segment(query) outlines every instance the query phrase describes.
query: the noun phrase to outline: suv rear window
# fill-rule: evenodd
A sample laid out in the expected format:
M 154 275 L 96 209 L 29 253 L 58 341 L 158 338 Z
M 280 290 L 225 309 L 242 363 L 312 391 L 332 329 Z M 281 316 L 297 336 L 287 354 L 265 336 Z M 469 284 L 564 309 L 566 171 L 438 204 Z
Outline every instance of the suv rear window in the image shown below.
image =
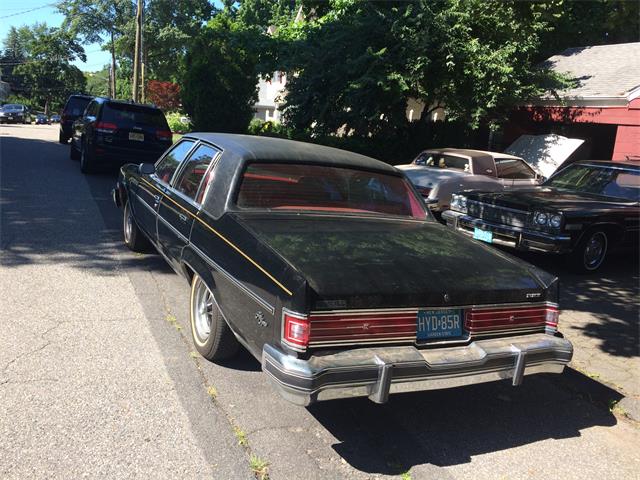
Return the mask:
M 238 191 L 237 205 L 242 208 L 324 212 L 358 213 L 394 215 L 425 219 L 426 215 L 422 202 L 418 199 L 407 181 L 402 177 L 380 173 L 353 169 L 318 165 L 253 163 L 247 167 Z
M 115 123 L 118 127 L 123 128 L 132 127 L 136 125 L 142 125 L 155 127 L 168 130 L 168 125 L 164 115 L 161 110 L 154 108 L 136 105 L 130 105 L 122 103 L 106 103 L 102 115 L 101 120 L 107 122 Z
M 67 115 L 79 116 L 82 115 L 86 107 L 91 100 L 92 99 L 80 97 L 70 97 L 64 109 L 64 114 Z

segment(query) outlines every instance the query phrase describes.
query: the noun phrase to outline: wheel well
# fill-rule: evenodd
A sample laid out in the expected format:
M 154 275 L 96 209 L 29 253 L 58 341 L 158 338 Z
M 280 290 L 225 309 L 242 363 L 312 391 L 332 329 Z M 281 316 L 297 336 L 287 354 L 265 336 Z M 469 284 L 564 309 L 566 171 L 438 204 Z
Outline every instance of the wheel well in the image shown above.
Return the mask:
M 185 275 L 190 284 L 192 283 L 195 272 L 189 265 L 183 262 L 182 265 Z
M 605 232 L 607 236 L 607 238 L 611 245 L 615 244 L 621 240 L 624 234 L 624 229 L 616 224 L 598 224 L 588 228 L 583 235 L 583 239 L 587 235 L 597 230 L 601 230 Z

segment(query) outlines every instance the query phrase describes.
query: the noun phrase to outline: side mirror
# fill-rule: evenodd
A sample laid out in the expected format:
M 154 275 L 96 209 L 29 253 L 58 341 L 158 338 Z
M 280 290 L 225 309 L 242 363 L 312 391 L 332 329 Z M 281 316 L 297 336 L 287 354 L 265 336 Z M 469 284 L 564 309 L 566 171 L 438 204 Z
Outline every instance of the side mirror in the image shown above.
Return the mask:
M 154 173 L 155 173 L 155 165 L 151 163 L 141 163 L 138 169 L 140 174 L 145 175 L 150 175 Z

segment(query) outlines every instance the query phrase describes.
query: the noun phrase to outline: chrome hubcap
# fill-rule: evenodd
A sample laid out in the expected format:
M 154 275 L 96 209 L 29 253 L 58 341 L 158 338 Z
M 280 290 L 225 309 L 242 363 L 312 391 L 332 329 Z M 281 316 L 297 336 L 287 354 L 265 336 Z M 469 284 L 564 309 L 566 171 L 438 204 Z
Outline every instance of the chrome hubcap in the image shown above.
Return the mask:
M 606 252 L 607 244 L 607 239 L 605 234 L 601 232 L 596 232 L 589 240 L 586 245 L 584 252 L 584 260 L 585 266 L 589 269 L 595 269 L 601 264 Z
M 213 317 L 213 297 L 209 290 L 203 282 L 199 281 L 194 294 L 193 316 L 194 320 L 194 329 L 200 343 L 205 343 L 210 336 Z

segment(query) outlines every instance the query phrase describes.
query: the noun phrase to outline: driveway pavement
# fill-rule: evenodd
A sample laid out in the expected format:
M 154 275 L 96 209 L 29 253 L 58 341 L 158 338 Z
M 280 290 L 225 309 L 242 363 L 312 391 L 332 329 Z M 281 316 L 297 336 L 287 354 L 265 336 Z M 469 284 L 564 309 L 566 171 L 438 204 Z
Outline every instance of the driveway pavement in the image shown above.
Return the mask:
M 0 330 L 0 478 L 46 477 L 50 478 L 99 477 L 248 478 L 257 458 L 267 462 L 270 479 L 469 478 L 567 478 L 640 479 L 640 431 L 633 423 L 614 416 L 606 406 L 632 392 L 638 375 L 622 364 L 637 362 L 637 276 L 637 268 L 622 261 L 605 274 L 606 282 L 570 277 L 560 269 L 568 311 L 561 318 L 564 332 L 578 345 L 575 367 L 561 376 L 530 376 L 518 390 L 502 383 L 396 396 L 382 406 L 360 399 L 317 404 L 308 409 L 292 406 L 274 394 L 257 361 L 245 353 L 225 365 L 206 362 L 195 354 L 188 328 L 188 284 L 172 272 L 159 255 L 136 255 L 123 248 L 120 236 L 121 215 L 107 196 L 115 174 L 82 177 L 77 163 L 68 159 L 68 147 L 56 144 L 56 127 L 0 127 L 1 236 L 0 297 L 5 328 Z M 616 379 L 617 391 L 595 380 L 606 360 L 632 372 L 628 382 Z M 601 336 L 617 327 L 617 334 Z

